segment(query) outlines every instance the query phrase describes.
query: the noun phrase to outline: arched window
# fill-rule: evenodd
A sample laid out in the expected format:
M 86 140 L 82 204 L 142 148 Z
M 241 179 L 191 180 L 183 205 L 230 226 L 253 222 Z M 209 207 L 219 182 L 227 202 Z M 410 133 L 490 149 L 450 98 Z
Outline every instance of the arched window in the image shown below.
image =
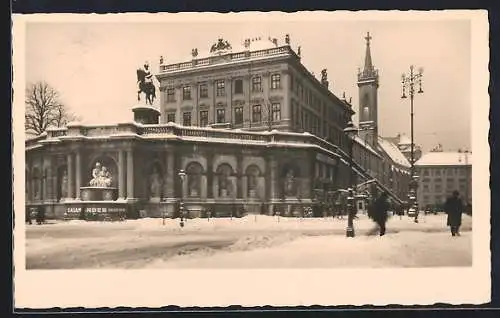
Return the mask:
M 224 164 L 219 165 L 216 171 L 218 186 L 218 188 L 219 196 L 223 196 L 222 197 L 231 195 L 233 191 L 231 183 L 229 178 L 233 174 L 233 170 L 231 166 L 228 164 L 224 163 Z
M 203 167 L 197 162 L 192 162 L 187 166 L 186 170 L 188 186 L 188 195 L 191 197 L 200 197 L 201 195 L 201 180 L 203 173 Z
M 260 177 L 261 173 L 260 169 L 255 165 L 251 165 L 246 169 L 247 183 L 247 193 L 248 197 L 255 197 L 258 184 L 258 178 Z

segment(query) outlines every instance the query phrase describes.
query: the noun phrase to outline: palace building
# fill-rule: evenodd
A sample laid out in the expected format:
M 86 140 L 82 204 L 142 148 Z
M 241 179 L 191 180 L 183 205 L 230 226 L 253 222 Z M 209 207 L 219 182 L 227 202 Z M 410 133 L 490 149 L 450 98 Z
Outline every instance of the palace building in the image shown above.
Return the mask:
M 134 122 L 103 126 L 88 126 L 72 123 L 63 128 L 49 129 L 42 135 L 26 141 L 26 203 L 28 207 L 38 207 L 57 217 L 72 211 L 122 209 L 132 216 L 143 210 L 148 216 L 174 215 L 181 200 L 193 216 L 198 216 L 208 209 L 217 215 L 252 213 L 295 215 L 306 207 L 338 199 L 338 190 L 349 187 L 349 177 L 353 169 L 358 192 L 367 192 L 362 184 L 374 184 L 388 192 L 395 202 L 402 203 L 406 198 L 410 163 L 393 142 L 378 135 L 377 100 L 379 76 L 372 63 L 368 33 L 364 66 L 358 75 L 360 102 L 359 134 L 351 141 L 344 131 L 355 112 L 350 100 L 331 93 L 326 69 L 322 70 L 319 80 L 301 63 L 300 48 L 297 53 L 292 49 L 290 36 L 286 35 L 282 44 L 276 39 L 246 39 L 241 46 L 233 46 L 221 37 L 206 51 L 193 49 L 188 60 L 166 65 L 162 57 L 159 72 L 155 75 L 159 83 L 160 110 L 144 103 L 133 106 Z M 349 151 L 351 143 L 353 147 L 353 166 L 351 170 Z

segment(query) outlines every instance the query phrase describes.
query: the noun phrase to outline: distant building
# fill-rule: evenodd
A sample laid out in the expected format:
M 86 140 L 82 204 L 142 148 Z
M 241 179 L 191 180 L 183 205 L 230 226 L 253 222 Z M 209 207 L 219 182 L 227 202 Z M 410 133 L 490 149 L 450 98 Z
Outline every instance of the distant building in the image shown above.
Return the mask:
M 403 134 L 399 134 L 395 137 L 386 138 L 391 141 L 391 142 L 397 145 L 399 150 L 402 152 L 409 162 L 411 161 L 411 140 L 407 135 Z M 414 158 L 415 162 L 419 160 L 420 159 L 422 155 L 422 151 L 420 145 L 414 143 Z
M 455 190 L 459 191 L 460 195 L 464 202 L 471 203 L 472 199 L 472 184 L 471 180 L 472 172 L 472 153 L 460 151 L 452 152 L 438 151 L 435 151 L 424 154 L 416 163 L 416 170 L 419 177 L 418 199 L 420 207 L 433 206 L 441 207 L 447 197 Z

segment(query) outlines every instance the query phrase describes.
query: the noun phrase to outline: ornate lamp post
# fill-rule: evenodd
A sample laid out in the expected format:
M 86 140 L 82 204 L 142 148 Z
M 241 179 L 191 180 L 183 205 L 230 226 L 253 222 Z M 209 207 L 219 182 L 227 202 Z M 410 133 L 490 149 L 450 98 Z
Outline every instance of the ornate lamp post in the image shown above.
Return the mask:
M 184 183 L 186 176 L 187 176 L 185 172 L 181 169 L 178 174 L 179 178 L 180 176 L 181 184 L 181 189 L 180 204 L 180 208 L 179 210 L 180 214 L 180 226 L 183 227 L 184 225 Z
M 355 235 L 354 226 L 353 222 L 355 213 L 354 198 L 354 182 L 353 155 L 353 151 L 354 139 L 358 132 L 357 128 L 354 125 L 352 121 L 349 121 L 346 128 L 345 127 L 344 132 L 348 136 L 350 140 L 349 149 L 349 164 L 350 168 L 349 179 L 349 184 L 348 193 L 349 191 L 348 200 L 348 223 L 346 231 L 346 237 L 354 237 Z
M 401 98 L 405 99 L 407 98 L 406 91 L 408 90 L 410 101 L 411 136 L 410 161 L 411 166 L 410 175 L 410 179 L 408 197 L 410 206 L 408 212 L 409 216 L 415 216 L 414 222 L 418 224 L 418 210 L 417 189 L 418 185 L 417 176 L 415 175 L 414 140 L 414 107 L 415 85 L 418 84 L 419 88 L 416 93 L 423 94 L 422 86 L 423 68 L 419 68 L 418 73 L 414 73 L 414 66 L 410 65 L 410 75 L 402 74 L 402 94 Z

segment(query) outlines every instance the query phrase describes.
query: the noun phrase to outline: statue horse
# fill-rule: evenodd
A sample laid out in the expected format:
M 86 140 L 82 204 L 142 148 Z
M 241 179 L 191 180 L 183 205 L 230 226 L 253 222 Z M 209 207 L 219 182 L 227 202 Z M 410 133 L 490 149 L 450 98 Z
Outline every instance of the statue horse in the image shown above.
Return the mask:
M 148 103 L 152 105 L 154 100 L 156 97 L 156 90 L 154 85 L 153 82 L 146 82 L 146 78 L 147 74 L 145 70 L 139 69 L 137 71 L 137 80 L 139 84 L 138 97 L 138 101 L 140 101 L 140 94 L 141 92 L 145 94 L 146 99 L 146 103 Z

